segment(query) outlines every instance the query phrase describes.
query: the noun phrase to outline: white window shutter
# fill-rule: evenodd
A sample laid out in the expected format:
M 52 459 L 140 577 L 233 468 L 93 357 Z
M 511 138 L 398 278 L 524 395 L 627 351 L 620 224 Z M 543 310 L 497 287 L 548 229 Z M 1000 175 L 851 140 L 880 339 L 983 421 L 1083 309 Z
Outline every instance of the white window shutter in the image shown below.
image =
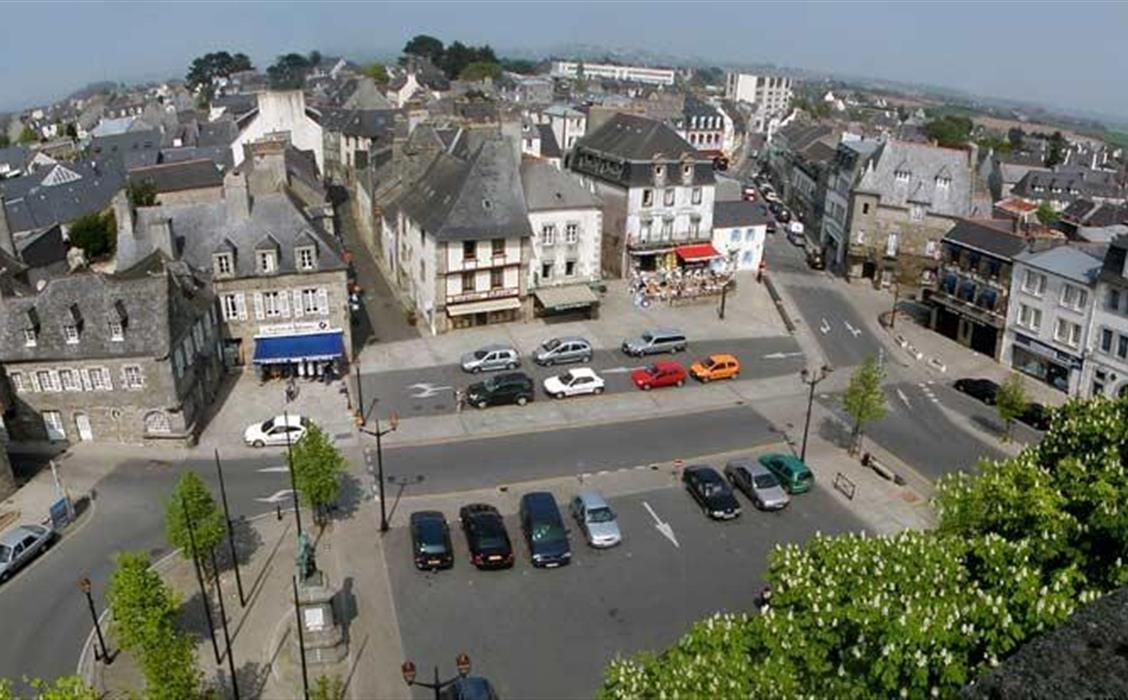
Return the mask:
M 245 297 L 244 293 L 239 293 L 235 295 L 237 311 L 237 318 L 240 320 L 247 320 L 247 313 Z
M 139 384 L 140 388 L 145 386 L 145 376 L 142 368 L 139 364 L 137 367 L 138 371 Z
M 121 371 L 121 383 L 123 388 L 127 389 L 131 388 L 129 384 L 128 377 L 126 370 L 126 366 L 122 366 Z
M 293 299 L 293 314 L 295 318 L 300 318 L 303 314 L 303 307 L 302 303 L 301 290 L 295 288 L 292 293 Z
M 259 292 L 254 292 L 253 299 L 256 319 L 263 320 L 265 316 L 264 309 L 264 304 L 262 294 Z
M 112 374 L 108 368 L 102 367 L 100 370 L 102 374 L 102 378 L 104 383 L 104 390 L 113 390 Z
M 51 382 L 53 391 L 61 391 L 61 381 L 58 370 L 51 370 L 50 373 Z
M 85 368 L 80 371 L 82 387 L 84 391 L 93 391 L 93 382 L 90 376 L 91 369 Z
M 289 302 L 289 294 L 284 290 L 279 292 L 278 293 L 278 300 L 279 312 L 282 318 L 289 318 L 290 313 Z
M 28 373 L 30 386 L 33 391 L 37 392 L 42 391 L 38 376 L 36 371 L 32 371 Z
M 175 352 L 174 359 L 174 366 L 176 377 L 179 378 L 183 376 L 184 362 L 184 357 L 181 348 L 178 347 Z
M 321 315 L 329 315 L 329 306 L 327 289 L 321 288 L 317 290 L 318 300 L 318 308 Z

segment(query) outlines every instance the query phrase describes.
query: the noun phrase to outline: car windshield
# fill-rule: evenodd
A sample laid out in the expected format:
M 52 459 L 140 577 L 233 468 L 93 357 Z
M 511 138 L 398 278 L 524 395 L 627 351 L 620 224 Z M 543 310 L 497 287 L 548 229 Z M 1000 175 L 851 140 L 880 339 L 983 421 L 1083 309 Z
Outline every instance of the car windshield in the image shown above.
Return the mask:
M 495 375 L 495 377 L 486 378 L 483 384 L 487 390 L 492 391 L 496 390 L 499 386 L 499 382 Z
M 707 496 L 719 495 L 724 492 L 724 488 L 722 484 L 717 482 L 705 482 L 702 487 L 703 493 Z
M 608 507 L 599 507 L 587 511 L 587 515 L 589 522 L 598 523 L 603 523 L 615 521 L 615 516 L 612 510 Z
M 653 335 L 648 332 L 642 334 L 641 339 L 644 343 L 650 343 L 653 339 Z
M 556 541 L 564 538 L 564 533 L 562 528 L 559 524 L 551 523 L 538 524 L 532 531 L 532 540 L 536 542 L 545 542 Z
M 275 423 L 273 418 L 264 422 L 260 428 L 264 431 L 269 431 L 273 427 Z
M 482 359 L 488 354 L 488 350 L 481 349 L 474 352 L 473 355 L 476 359 Z
M 5 563 L 9 561 L 11 550 L 8 546 L 4 545 L 0 545 L 0 563 Z
M 703 367 L 708 368 L 712 368 L 716 363 L 713 357 L 707 357 L 700 360 Z
M 419 547 L 419 551 L 423 553 L 442 553 L 446 551 L 444 531 L 441 523 L 436 520 L 429 520 L 421 522 L 418 526 L 418 533 L 420 542 Z
M 645 370 L 648 374 L 655 375 L 659 374 L 660 370 L 656 364 L 648 365 Z
M 561 344 L 560 340 L 555 338 L 548 341 L 543 344 L 543 348 L 546 350 L 553 350 Z
M 558 376 L 558 378 L 562 383 L 566 384 L 570 384 L 574 378 L 571 372 L 566 372 Z
M 757 488 L 765 489 L 775 487 L 779 485 L 777 480 L 773 475 L 767 474 L 762 474 L 754 477 L 754 483 Z

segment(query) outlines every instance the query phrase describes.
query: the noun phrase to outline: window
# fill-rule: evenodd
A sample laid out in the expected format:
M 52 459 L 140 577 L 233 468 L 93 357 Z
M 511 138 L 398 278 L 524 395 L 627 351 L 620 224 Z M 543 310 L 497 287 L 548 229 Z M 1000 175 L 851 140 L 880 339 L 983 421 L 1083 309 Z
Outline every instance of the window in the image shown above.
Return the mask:
M 1088 294 L 1086 290 L 1066 283 L 1062 288 L 1060 300 L 1061 305 L 1080 311 L 1084 308 L 1087 303 L 1087 298 Z
M 1122 335 L 1118 335 L 1118 344 L 1116 354 L 1121 359 L 1128 359 L 1128 336 Z
M 16 392 L 21 392 L 25 391 L 25 386 L 23 374 L 20 372 L 13 372 L 9 375 L 13 387 Z
M 553 265 L 550 261 L 542 264 L 541 277 L 544 280 L 548 280 L 552 278 Z
M 892 233 L 887 236 L 885 247 L 885 257 L 896 257 L 898 250 L 898 234 Z
M 699 236 L 700 230 L 700 219 L 696 217 L 692 217 L 690 221 L 690 229 L 689 231 L 690 237 L 695 238 Z
M 56 392 L 60 390 L 60 387 L 58 375 L 53 372 L 46 370 L 38 370 L 35 375 L 42 391 L 52 391 Z
M 653 190 L 649 189 L 644 189 L 642 192 L 642 207 L 648 207 L 652 206 L 653 202 Z
M 78 376 L 75 370 L 69 369 L 59 369 L 59 376 L 62 388 L 65 391 L 81 391 L 81 387 Z
M 643 242 L 649 240 L 651 236 L 653 224 L 651 219 L 643 219 L 640 223 L 640 238 Z
M 576 262 L 570 260 L 565 262 L 565 276 L 570 277 L 575 276 L 576 266 Z
M 1109 289 L 1106 304 L 1107 309 L 1115 312 L 1119 310 L 1120 302 L 1120 291 L 1116 289 Z
M 910 178 L 910 172 L 902 170 L 897 170 L 894 174 L 897 182 L 903 183 L 907 183 Z
M 951 178 L 944 176 L 937 176 L 935 181 L 937 188 L 947 190 L 951 183 Z
M 146 414 L 144 418 L 144 425 L 146 433 L 153 433 L 166 434 L 171 432 L 171 425 L 168 415 L 162 411 L 153 411 Z
M 110 321 L 109 324 L 110 337 L 112 341 L 117 341 L 119 342 L 124 340 L 124 331 L 122 323 L 119 321 Z
M 698 187 L 692 188 L 691 199 L 691 203 L 696 205 L 702 203 L 702 188 Z
M 258 263 L 258 270 L 260 274 L 269 274 L 274 272 L 276 268 L 275 251 L 258 251 L 258 255 L 257 259 Z
M 565 242 L 570 245 L 578 243 L 578 224 L 574 223 L 568 223 L 565 227 Z
M 301 307 L 304 313 L 312 315 L 322 313 L 321 305 L 319 301 L 320 297 L 319 290 L 313 288 L 301 289 Z
M 425 260 L 420 260 L 420 277 L 426 280 L 426 264 Z
M 179 347 L 175 350 L 173 362 L 174 371 L 177 378 L 183 377 L 184 367 L 184 355 L 181 348 Z
M 214 270 L 216 276 L 227 276 L 233 274 L 233 255 L 228 253 L 214 255 Z
M 1114 334 L 1110 329 L 1105 328 L 1101 330 L 1100 346 L 1100 350 L 1105 353 L 1110 353 L 1112 349 L 1113 338 Z
M 237 299 L 236 294 L 225 294 L 222 298 L 222 308 L 224 320 L 235 320 L 239 318 Z
M 1039 330 L 1041 324 L 1042 314 L 1041 310 L 1024 304 L 1019 304 L 1018 325 L 1029 329 L 1035 331 Z
M 113 388 L 109 369 L 102 367 L 92 368 L 87 370 L 91 385 L 94 390 L 112 390 Z
M 280 299 L 280 293 L 276 291 L 268 291 L 262 293 L 263 306 L 264 310 L 264 314 L 267 318 L 278 317 L 282 315 Z
M 665 170 L 664 165 L 655 165 L 653 171 L 654 169 L 654 175 L 656 179 L 664 176 Z
M 672 235 L 674 219 L 672 217 L 668 217 L 663 219 L 662 225 L 661 232 L 663 239 L 669 239 Z
M 504 270 L 498 269 L 492 269 L 490 272 L 490 289 L 501 289 L 504 285 Z
M 675 188 L 667 188 L 664 192 L 664 206 L 673 206 L 675 202 Z
M 303 271 L 314 270 L 316 267 L 316 262 L 315 249 L 311 246 L 301 247 L 296 249 L 297 255 L 298 269 Z
M 1075 347 L 1080 344 L 1081 334 L 1081 326 L 1065 319 L 1058 319 L 1055 328 L 1054 338 L 1058 341 Z
M 141 389 L 144 385 L 143 374 L 140 366 L 136 365 L 127 365 L 122 368 L 124 385 L 128 389 Z
M 467 261 L 472 261 L 476 259 L 476 251 L 477 245 L 476 241 L 463 241 L 463 259 Z
M 912 221 L 922 221 L 925 216 L 925 206 L 918 204 L 912 204 L 910 207 L 910 217 Z
M 25 347 L 35 347 L 37 344 L 37 336 L 36 332 L 34 328 L 25 328 L 24 331 Z
M 506 243 L 504 238 L 496 238 L 491 241 L 492 256 L 497 257 L 506 255 Z
M 1023 280 L 1022 289 L 1025 292 L 1035 296 L 1042 296 L 1045 290 L 1046 282 L 1046 277 L 1031 270 L 1026 270 Z
M 63 333 L 66 344 L 77 344 L 79 341 L 79 335 L 77 326 L 69 324 L 63 325 Z
M 476 274 L 472 272 L 464 272 L 461 277 L 461 292 L 473 292 L 476 288 Z
M 730 234 L 730 243 L 739 243 L 741 239 L 741 233 L 740 229 L 733 229 Z
M 545 246 L 552 246 L 555 242 L 555 225 L 547 224 L 542 227 L 541 236 L 542 244 Z
M 682 175 L 684 179 L 688 180 L 692 177 L 693 171 L 693 166 L 689 164 L 683 164 L 682 169 Z

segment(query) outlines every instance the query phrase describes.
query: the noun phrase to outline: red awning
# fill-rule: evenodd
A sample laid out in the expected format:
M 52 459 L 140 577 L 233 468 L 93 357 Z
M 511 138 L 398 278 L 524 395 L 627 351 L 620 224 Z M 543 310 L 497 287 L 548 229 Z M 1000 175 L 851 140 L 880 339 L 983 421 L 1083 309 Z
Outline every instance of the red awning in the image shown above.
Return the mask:
M 720 257 L 720 255 L 710 243 L 685 245 L 679 246 L 675 249 L 678 257 L 687 262 L 691 262 L 714 259 Z

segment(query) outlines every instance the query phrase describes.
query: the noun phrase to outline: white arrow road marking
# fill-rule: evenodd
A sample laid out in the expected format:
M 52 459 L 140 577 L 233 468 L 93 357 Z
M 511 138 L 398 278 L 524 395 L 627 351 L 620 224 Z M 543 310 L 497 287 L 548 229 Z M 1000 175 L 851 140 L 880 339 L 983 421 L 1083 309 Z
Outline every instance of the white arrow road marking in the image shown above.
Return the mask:
M 429 398 L 447 390 L 453 390 L 453 386 L 438 386 L 431 383 L 416 383 L 406 388 L 416 390 L 411 394 L 412 398 Z
M 623 367 L 617 367 L 604 370 L 600 370 L 602 374 L 615 374 L 628 373 L 633 371 L 639 368 Z
M 856 339 L 861 333 L 861 329 L 856 328 L 852 326 L 849 322 L 843 321 L 846 328 Z
M 654 520 L 656 529 L 668 539 L 676 548 L 681 548 L 674 534 L 672 526 L 668 523 L 662 521 L 647 502 L 643 501 L 642 505 L 649 513 Z
M 900 388 L 896 388 L 896 393 L 900 400 L 905 404 L 907 408 L 911 409 L 911 404 L 908 398 L 904 392 Z
M 288 489 L 278 491 L 270 496 L 265 498 L 256 498 L 255 500 L 259 502 L 272 503 L 277 503 L 293 499 L 293 491 Z
M 781 359 L 793 357 L 799 357 L 804 354 L 801 352 L 790 352 L 786 353 L 782 352 L 776 352 L 763 356 L 764 359 Z
M 823 334 L 827 334 L 830 331 L 831 327 L 828 321 L 824 318 L 821 318 L 820 330 Z
M 284 466 L 275 466 L 258 469 L 257 471 L 261 473 L 267 473 L 288 472 L 289 470 L 288 466 L 282 465 Z

